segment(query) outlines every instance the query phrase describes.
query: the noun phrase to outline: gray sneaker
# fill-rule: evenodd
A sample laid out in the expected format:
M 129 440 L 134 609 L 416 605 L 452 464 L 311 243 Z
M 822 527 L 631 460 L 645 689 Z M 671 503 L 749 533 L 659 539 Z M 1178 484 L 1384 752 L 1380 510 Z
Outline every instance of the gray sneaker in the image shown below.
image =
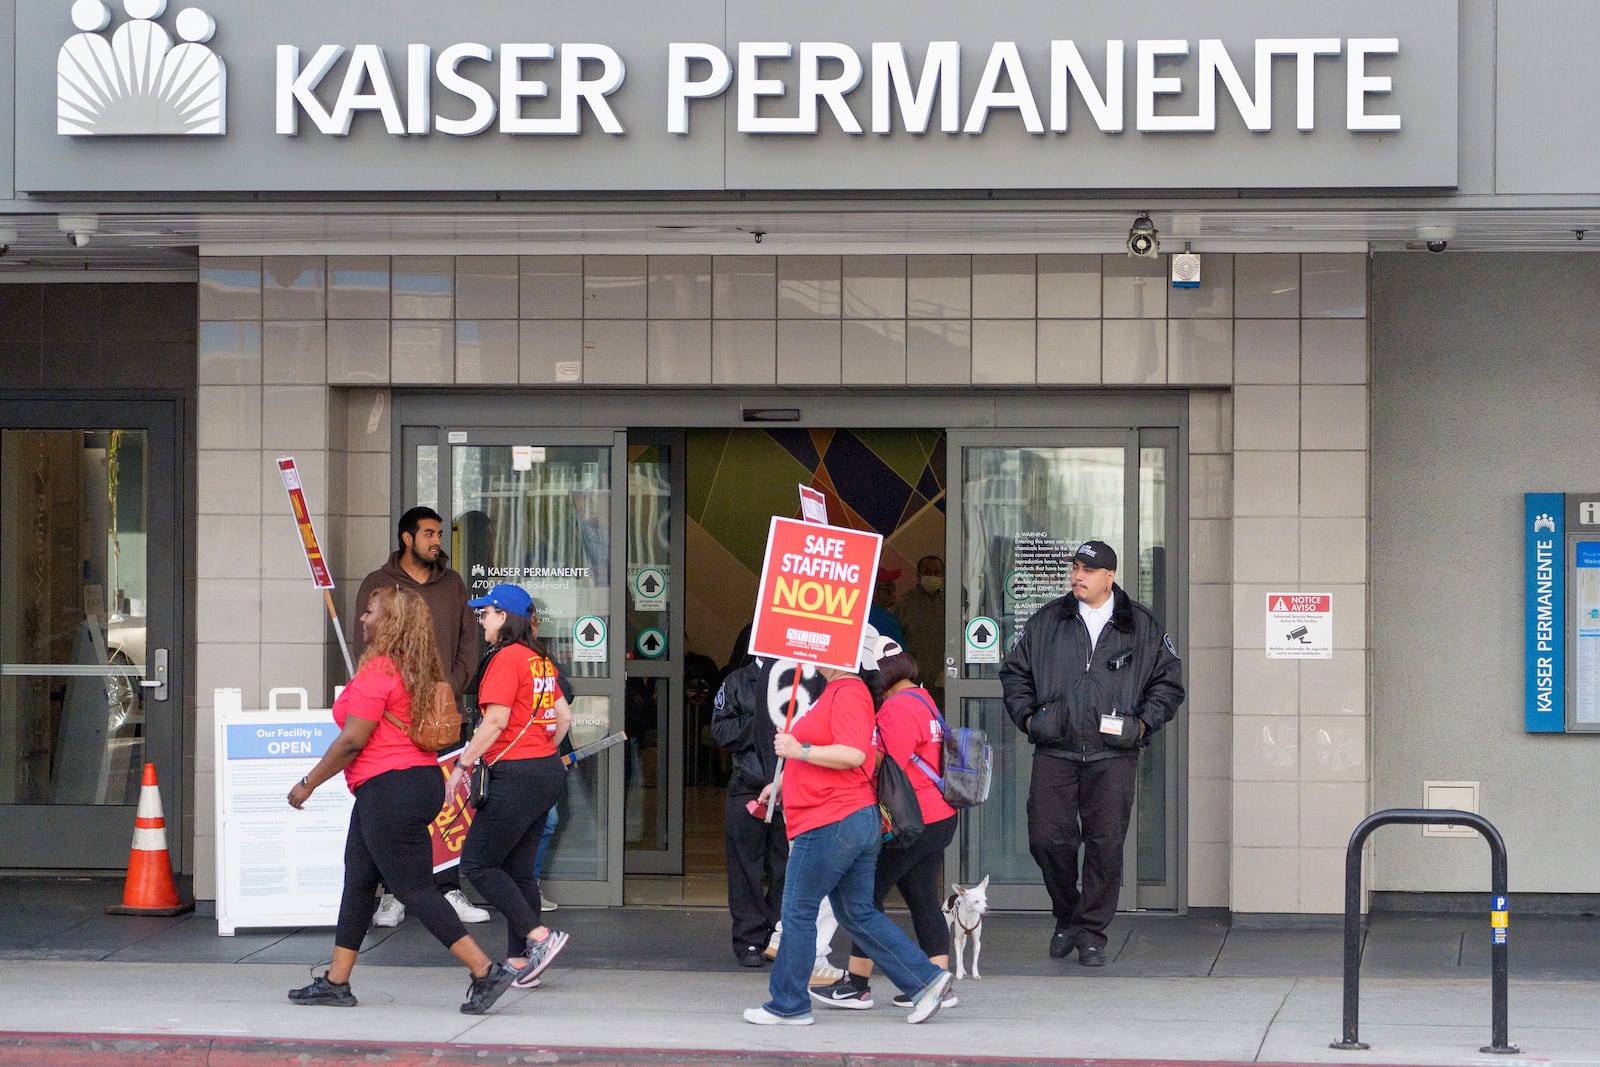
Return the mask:
M 530 988 L 564 948 L 570 937 L 564 932 L 550 929 L 545 940 L 539 941 L 528 939 L 525 945 L 526 964 L 515 972 L 515 977 L 512 985 L 517 988 Z
M 466 1001 L 460 1007 L 461 1013 L 478 1015 L 485 1014 L 512 984 L 515 975 L 508 967 L 498 962 L 493 962 L 484 976 L 472 978 Z

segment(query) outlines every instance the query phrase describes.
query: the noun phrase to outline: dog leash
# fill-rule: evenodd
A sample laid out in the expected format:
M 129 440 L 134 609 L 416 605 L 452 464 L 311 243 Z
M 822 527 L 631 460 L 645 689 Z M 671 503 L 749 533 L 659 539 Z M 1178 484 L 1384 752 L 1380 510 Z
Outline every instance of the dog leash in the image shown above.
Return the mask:
M 970 927 L 965 924 L 959 917 L 959 896 L 952 895 L 946 903 L 951 909 L 951 915 L 954 923 L 962 929 L 963 933 L 969 936 L 982 924 L 981 915 L 977 923 Z

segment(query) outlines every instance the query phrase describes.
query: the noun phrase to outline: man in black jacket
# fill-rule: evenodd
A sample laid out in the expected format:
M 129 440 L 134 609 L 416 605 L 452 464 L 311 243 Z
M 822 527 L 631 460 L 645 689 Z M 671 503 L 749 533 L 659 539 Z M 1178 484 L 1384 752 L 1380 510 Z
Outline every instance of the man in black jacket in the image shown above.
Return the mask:
M 731 753 L 731 768 L 724 813 L 729 899 L 734 954 L 742 966 L 761 967 L 764 950 L 780 918 L 789 845 L 781 809 L 768 821 L 750 806 L 776 773 L 774 738 L 785 722 L 797 673 L 801 679 L 798 692 L 793 693 L 795 718 L 803 716 L 821 694 L 827 682 L 810 664 L 802 668 L 793 661 L 754 658 L 727 676 L 715 698 L 710 730 L 712 741 Z
M 1134 800 L 1140 748 L 1175 715 L 1184 698 L 1180 663 L 1171 640 L 1150 612 L 1114 583 L 1117 555 L 1105 542 L 1090 540 L 1079 546 L 1073 557 L 1070 594 L 1048 603 L 1029 619 L 999 671 L 1008 715 L 1035 746 L 1027 808 L 1030 852 L 1041 869 L 1056 921 L 1048 955 L 1064 959 L 1076 948 L 1083 967 L 1105 965 L 1106 930 L 1114 916 L 1122 879 L 1122 853 Z M 1078 868 L 1080 842 L 1084 848 L 1081 892 Z

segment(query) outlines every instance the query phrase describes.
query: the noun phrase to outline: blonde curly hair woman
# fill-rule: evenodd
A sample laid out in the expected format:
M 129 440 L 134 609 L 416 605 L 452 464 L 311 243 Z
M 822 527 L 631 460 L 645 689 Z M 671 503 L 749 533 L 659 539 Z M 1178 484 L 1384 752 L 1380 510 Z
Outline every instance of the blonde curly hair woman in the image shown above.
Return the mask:
M 386 586 L 372 595 L 360 619 L 368 645 L 354 677 L 335 702 L 331 713 L 341 732 L 315 767 L 288 792 L 289 805 L 300 809 L 318 786 L 342 771 L 355 800 L 346 840 L 344 881 L 331 966 L 308 985 L 288 992 L 291 1003 L 352 1008 L 357 1002 L 348 981 L 378 902 L 375 894 L 380 881 L 417 915 L 426 929 L 471 971 L 472 979 L 462 1013 L 483 1014 L 506 991 L 515 976 L 505 965 L 491 960 L 468 934 L 452 907 L 434 887 L 429 825 L 443 807 L 446 786 L 435 753 L 418 748 L 406 733 L 413 708 L 433 699 L 434 683 L 445 680 L 426 603 L 413 591 Z

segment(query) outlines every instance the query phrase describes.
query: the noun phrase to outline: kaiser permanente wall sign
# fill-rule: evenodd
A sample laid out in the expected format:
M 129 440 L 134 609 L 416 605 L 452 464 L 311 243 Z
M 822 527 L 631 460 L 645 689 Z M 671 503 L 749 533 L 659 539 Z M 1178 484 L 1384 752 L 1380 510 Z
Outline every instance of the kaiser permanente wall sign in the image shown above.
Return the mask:
M 1600 492 L 1582 493 L 1527 493 L 1524 508 L 1526 606 L 1525 662 L 1525 730 L 1544 733 L 1600 732 Z
M 471 4 L 219 0 L 169 13 L 164 0 L 64 0 L 18 6 L 18 189 L 81 190 L 809 189 L 1444 186 L 1456 184 L 1457 16 L 1455 0 L 1355 1 L 1317 10 L 1251 0 L 1183 6 L 1151 0 L 1090 6 L 1041 1 L 765 4 L 736 0 L 603 0 L 561 7 L 494 0 Z

